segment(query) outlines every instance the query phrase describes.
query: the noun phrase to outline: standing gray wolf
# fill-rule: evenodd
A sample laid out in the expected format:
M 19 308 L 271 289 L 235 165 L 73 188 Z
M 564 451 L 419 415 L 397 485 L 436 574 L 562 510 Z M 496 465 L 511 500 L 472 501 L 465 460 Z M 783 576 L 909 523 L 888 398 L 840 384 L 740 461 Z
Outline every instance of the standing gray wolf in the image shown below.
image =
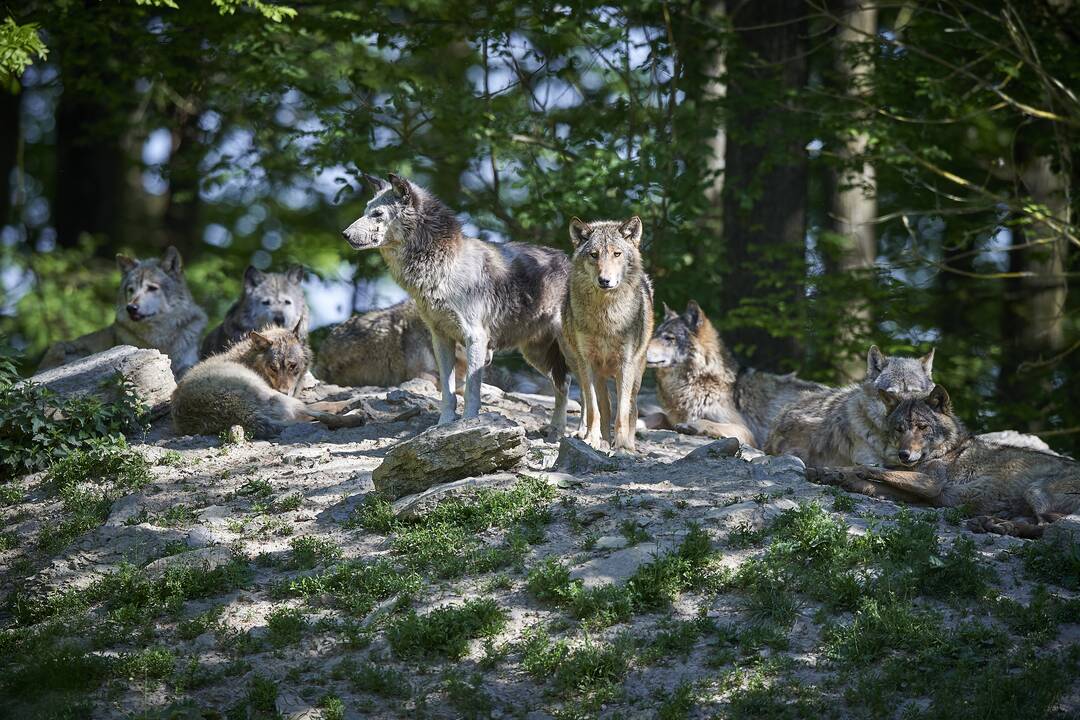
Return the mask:
M 838 389 L 828 389 L 805 395 L 786 407 L 780 415 L 764 449 L 769 454 L 789 453 L 798 456 L 809 466 L 826 467 L 857 465 L 883 465 L 887 462 L 888 430 L 886 419 L 889 412 L 902 400 L 927 396 L 933 387 L 931 376 L 934 351 L 918 359 L 887 357 L 874 345 L 868 352 L 866 377 L 863 382 Z
M 122 277 L 117 296 L 115 320 L 112 325 L 70 341 L 61 341 L 49 347 L 38 368 L 38 372 L 59 366 L 78 358 L 97 353 L 118 345 L 130 345 L 140 348 L 156 349 L 169 356 L 174 374 L 177 378 L 198 361 L 198 340 L 207 323 L 207 316 L 192 298 L 184 276 L 181 257 L 175 247 L 169 246 L 160 259 L 137 260 L 121 254 L 116 257 Z
M 616 408 L 613 450 L 634 452 L 637 415 L 637 397 L 645 365 L 647 345 L 652 332 L 652 285 L 643 268 L 639 249 L 643 230 L 641 219 L 635 216 L 623 222 L 609 221 L 586 223 L 575 217 L 570 222 L 570 236 L 575 248 L 572 256 L 570 277 L 562 309 L 563 335 L 567 357 L 571 359 L 582 388 L 583 412 L 580 435 L 591 446 L 599 448 L 602 439 L 611 440 L 611 411 L 607 380 L 613 377 L 616 389 Z
M 205 358 L 212 354 L 221 352 L 251 331 L 270 325 L 291 328 L 299 326 L 302 338 L 306 341 L 308 333 L 309 313 L 302 286 L 305 271 L 299 266 L 292 266 L 284 273 L 264 273 L 252 266 L 248 266 L 245 271 L 241 296 L 229 309 L 222 323 L 213 329 L 203 340 L 200 351 L 200 357 Z
M 426 190 L 392 173 L 387 181 L 364 175 L 375 192 L 363 215 L 342 232 L 348 244 L 357 250 L 378 249 L 393 278 L 415 301 L 421 317 L 430 330 L 442 395 L 440 424 L 456 419 L 454 376 L 455 344 L 465 345 L 466 364 L 465 417 L 475 417 L 479 412 L 483 367 L 489 363 L 495 350 L 516 347 L 530 364 L 553 381 L 556 399 L 551 428 L 555 436 L 564 432 L 569 373 L 560 345 L 561 309 L 570 263 L 563 252 L 550 248 L 512 243 L 495 244 L 463 236 L 460 222 L 446 206 Z
M 1044 524 L 1080 509 L 1080 462 L 1048 452 L 992 442 L 971 434 L 955 416 L 947 390 L 938 384 L 926 398 L 902 400 L 887 418 L 893 454 L 889 466 L 907 468 L 903 471 L 857 468 L 823 471 L 825 480 L 867 494 L 925 503 L 940 507 L 961 507 L 980 516 L 968 522 L 971 529 L 1031 537 L 1041 536 Z
M 192 368 L 179 383 L 172 397 L 172 416 L 176 432 L 183 434 L 215 434 L 226 431 L 233 425 L 242 425 L 249 435 L 258 438 L 276 437 L 287 426 L 316 419 L 333 428 L 355 426 L 363 423 L 363 416 L 332 414 L 346 407 L 343 403 L 321 403 L 308 405 L 292 396 L 310 364 L 311 354 L 296 325 L 292 330 L 271 326 L 259 331 L 252 331 L 221 354 L 213 355 Z
M 664 305 L 664 317 L 649 343 L 646 362 L 656 371 L 658 398 L 664 413 L 659 425 L 668 424 L 683 432 L 720 437 L 730 436 L 757 448 L 764 445 L 779 414 L 788 405 L 811 393 L 827 391 L 827 386 L 795 378 L 794 374 L 778 375 L 741 368 L 697 302 L 691 299 L 682 315 Z

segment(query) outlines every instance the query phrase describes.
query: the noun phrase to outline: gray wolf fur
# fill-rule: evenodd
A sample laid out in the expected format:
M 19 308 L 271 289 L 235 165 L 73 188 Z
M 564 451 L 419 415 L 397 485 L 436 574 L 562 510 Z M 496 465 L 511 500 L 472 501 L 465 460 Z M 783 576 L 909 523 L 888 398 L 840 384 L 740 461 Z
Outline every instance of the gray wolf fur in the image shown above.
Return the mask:
M 561 435 L 564 430 L 569 373 L 560 345 L 562 303 L 570 264 L 565 254 L 555 249 L 514 243 L 497 244 L 463 237 L 461 225 L 451 210 L 426 190 L 392 173 L 388 182 L 369 176 L 364 176 L 375 192 L 363 215 L 342 232 L 345 239 L 354 250 L 378 249 L 394 279 L 415 301 L 421 317 L 430 330 L 442 395 L 440 424 L 456 419 L 454 371 L 455 345 L 464 345 L 466 358 L 465 418 L 479 414 L 483 369 L 499 349 L 518 348 L 530 364 L 553 381 L 556 399 L 552 422 L 552 433 Z
M 656 370 L 657 394 L 665 417 L 655 424 L 673 426 L 682 432 L 720 437 L 734 437 L 751 446 L 763 447 L 780 412 L 788 405 L 812 393 L 827 391 L 827 386 L 799 379 L 792 374 L 778 375 L 741 368 L 697 302 L 691 299 L 682 315 L 665 306 L 663 319 L 648 344 L 647 363 Z
M 827 467 L 858 465 L 884 465 L 888 460 L 889 433 L 886 420 L 889 412 L 902 400 L 927 396 L 933 387 L 932 374 L 933 350 L 919 359 L 887 357 L 875 346 L 871 346 L 867 360 L 867 372 L 864 381 L 838 389 L 828 389 L 805 395 L 784 409 L 763 449 L 770 454 L 792 454 L 801 458 L 808 466 Z
M 207 323 L 207 316 L 192 298 L 184 276 L 181 256 L 175 247 L 169 246 L 160 259 L 138 260 L 118 253 L 116 262 L 123 276 L 117 294 L 115 321 L 112 325 L 70 341 L 62 341 L 51 345 L 42 360 L 37 371 L 47 370 L 118 345 L 130 345 L 140 348 L 156 349 L 169 356 L 174 375 L 178 378 L 198 361 L 199 338 Z
M 293 266 L 283 273 L 264 273 L 253 266 L 248 266 L 244 273 L 241 296 L 228 310 L 222 323 L 212 329 L 202 342 L 200 356 L 204 358 L 224 350 L 250 332 L 271 325 L 288 328 L 299 327 L 302 338 L 306 341 L 308 335 L 309 313 L 302 286 L 305 271 L 299 266 Z
M 344 404 L 324 403 L 308 405 L 293 396 L 310 363 L 311 353 L 299 332 L 299 326 L 289 329 L 270 326 L 259 331 L 253 331 L 220 354 L 214 355 L 193 367 L 179 383 L 172 397 L 172 417 L 176 432 L 183 434 L 215 434 L 227 431 L 232 425 L 241 425 L 249 435 L 258 438 L 274 438 L 289 425 L 316 419 L 333 428 L 361 425 L 364 417 L 357 415 L 338 415 L 333 413 L 346 408 Z
M 1031 537 L 1039 537 L 1045 524 L 1080 509 L 1080 463 L 1053 453 L 1025 447 L 996 443 L 971 434 L 954 414 L 951 401 L 945 388 L 937 385 L 927 397 L 901 401 L 888 417 L 891 449 L 894 453 L 889 464 L 905 471 L 862 469 L 837 470 L 830 479 L 858 492 L 945 507 L 961 507 L 980 516 L 969 521 L 970 529 Z
M 652 285 L 643 268 L 639 249 L 643 230 L 641 219 L 635 216 L 625 221 L 601 221 L 589 223 L 573 218 L 570 224 L 570 236 L 575 248 L 571 260 L 570 278 L 562 309 L 564 347 L 566 356 L 571 360 L 581 384 L 583 413 L 580 434 L 588 444 L 599 449 L 602 439 L 611 440 L 611 411 L 607 379 L 615 379 L 616 406 L 613 450 L 634 452 L 637 414 L 637 397 L 645 366 L 646 350 L 653 328 Z

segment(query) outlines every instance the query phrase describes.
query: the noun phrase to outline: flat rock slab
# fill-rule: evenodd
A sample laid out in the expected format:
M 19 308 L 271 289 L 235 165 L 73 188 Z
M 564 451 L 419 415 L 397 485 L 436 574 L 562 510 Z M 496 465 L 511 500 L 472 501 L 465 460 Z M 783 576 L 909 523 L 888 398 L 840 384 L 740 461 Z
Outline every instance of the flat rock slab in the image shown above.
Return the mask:
M 130 382 L 137 397 L 149 408 L 152 418 L 161 415 L 166 411 L 176 384 L 168 357 L 155 349 L 141 349 L 126 345 L 121 345 L 37 374 L 31 377 L 29 381 L 46 387 L 60 395 L 67 397 L 92 395 L 106 402 L 115 402 L 119 395 L 113 380 L 118 373 Z
M 584 474 L 615 470 L 619 469 L 619 463 L 609 456 L 594 449 L 579 438 L 564 436 L 560 441 L 558 456 L 555 463 L 555 468 L 570 474 Z
M 176 568 L 186 568 L 210 571 L 226 565 L 233 560 L 233 552 L 229 548 L 217 546 L 209 546 L 176 555 L 164 557 L 152 562 L 145 567 L 145 574 L 152 580 L 160 579 L 170 570 Z
M 739 440 L 732 437 L 717 440 L 694 450 L 678 462 L 693 462 L 734 458 L 739 454 L 741 447 Z
M 384 460 L 372 473 L 372 479 L 377 490 L 395 499 L 422 492 L 435 485 L 512 468 L 524 458 L 529 448 L 524 428 L 495 413 L 485 413 L 476 417 L 433 427 L 412 438 L 399 443 L 388 452 Z
M 458 497 L 469 492 L 481 489 L 504 489 L 517 483 L 518 476 L 511 473 L 498 473 L 496 474 L 467 478 L 434 486 L 420 493 L 402 497 L 393 503 L 392 508 L 395 516 L 405 519 L 409 519 L 421 516 L 431 511 L 441 502 L 452 497 Z
M 605 585 L 625 583 L 641 566 L 652 562 L 663 554 L 657 543 L 643 543 L 617 551 L 605 557 L 596 558 L 571 571 L 570 576 L 572 580 L 581 580 L 584 588 L 592 588 Z
M 1065 548 L 1072 544 L 1080 545 L 1080 515 L 1072 514 L 1061 518 L 1045 527 L 1042 540 L 1050 544 L 1063 546 Z

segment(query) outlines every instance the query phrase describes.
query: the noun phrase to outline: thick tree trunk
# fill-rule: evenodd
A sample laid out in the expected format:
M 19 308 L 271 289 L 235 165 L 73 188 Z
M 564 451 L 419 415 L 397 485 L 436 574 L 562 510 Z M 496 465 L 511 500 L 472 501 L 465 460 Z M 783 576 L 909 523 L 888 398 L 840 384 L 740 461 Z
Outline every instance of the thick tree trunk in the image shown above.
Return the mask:
M 830 272 L 864 274 L 873 268 L 877 252 L 874 219 L 877 215 L 876 179 L 873 166 L 859 159 L 865 151 L 870 138 L 866 132 L 857 132 L 846 138 L 837 150 L 839 164 L 830 170 L 829 187 L 829 229 L 842 239 L 837 252 L 829 258 L 828 268 Z M 834 68 L 841 90 L 856 99 L 867 92 L 872 67 L 861 54 L 853 63 L 850 51 L 853 44 L 865 42 L 876 35 L 878 8 L 864 0 L 844 0 L 834 41 Z M 856 338 L 868 336 L 872 319 L 868 306 L 856 306 L 839 328 L 838 347 L 848 347 Z M 865 359 L 860 355 L 840 363 L 840 369 L 849 381 L 858 380 L 865 372 Z
M 200 208 L 199 185 L 200 178 L 199 165 L 203 155 L 203 147 L 200 142 L 198 125 L 199 113 L 195 107 L 177 108 L 174 117 L 171 152 L 168 168 L 168 189 L 162 223 L 161 244 L 162 248 L 172 245 L 177 247 L 185 259 L 191 259 L 200 243 L 200 231 L 199 212 Z
M 17 161 L 18 145 L 20 141 L 20 112 L 21 94 L 16 94 L 0 89 L 0 227 L 11 222 L 11 200 L 12 188 L 10 179 Z
M 803 88 L 807 79 L 807 8 L 803 0 L 771 0 L 767 2 L 746 2 L 732 12 L 737 43 L 728 59 L 730 74 L 723 209 L 726 250 L 723 294 L 728 310 L 752 302 L 758 309 L 753 324 L 744 322 L 728 333 L 738 349 L 751 356 L 755 365 L 769 370 L 791 369 L 800 364 L 801 353 L 795 333 L 804 309 L 807 180 L 806 141 L 797 114 L 784 108 L 785 93 Z M 781 319 L 776 338 L 762 327 L 765 313 Z
M 999 379 L 999 387 L 1008 421 L 1030 432 L 1043 430 L 1049 408 L 1038 406 L 1038 398 L 1052 397 L 1053 390 L 1050 375 L 1052 367 L 1039 364 L 1064 348 L 1064 322 L 1067 288 L 1065 274 L 1068 242 L 1063 233 L 1046 223 L 1036 223 L 1013 229 L 1013 250 L 1010 254 L 1010 271 L 1024 275 L 1007 281 L 1002 314 L 1002 332 L 1003 354 Z M 1071 221 L 1068 199 L 1068 175 L 1055 171 L 1052 157 L 1034 157 L 1021 168 L 1020 178 L 1032 202 L 1047 207 L 1050 216 L 1063 223 Z

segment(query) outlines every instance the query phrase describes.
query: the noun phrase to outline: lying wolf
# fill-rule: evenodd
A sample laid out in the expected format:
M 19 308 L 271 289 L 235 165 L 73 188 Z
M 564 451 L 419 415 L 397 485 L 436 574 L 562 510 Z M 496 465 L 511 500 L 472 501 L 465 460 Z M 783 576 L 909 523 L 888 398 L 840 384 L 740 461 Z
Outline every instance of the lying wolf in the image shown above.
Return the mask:
M 648 345 L 647 362 L 656 372 L 658 397 L 665 417 L 652 419 L 649 424 L 656 427 L 674 427 L 682 432 L 719 437 L 734 437 L 751 446 L 760 447 L 766 443 L 777 417 L 786 406 L 812 393 L 828 391 L 826 386 L 796 378 L 794 374 L 778 375 L 741 368 L 697 302 L 691 300 L 681 315 L 664 306 L 664 317 Z
M 284 273 L 264 273 L 253 266 L 248 266 L 245 271 L 241 296 L 229 309 L 222 323 L 213 329 L 203 340 L 200 351 L 201 358 L 223 351 L 236 341 L 243 338 L 251 331 L 270 325 L 291 328 L 299 326 L 302 339 L 306 341 L 308 333 L 309 313 L 302 286 L 305 271 L 299 266 L 293 266 Z
M 551 425 L 554 436 L 564 433 L 569 371 L 560 345 L 562 304 L 570 264 L 565 254 L 555 249 L 514 243 L 495 244 L 463 236 L 460 222 L 446 206 L 426 190 L 392 173 L 388 182 L 369 176 L 364 176 L 375 192 L 363 215 L 342 232 L 348 244 L 357 250 L 378 249 L 396 282 L 410 294 L 430 331 L 442 395 L 440 424 L 456 419 L 454 364 L 456 343 L 465 345 L 466 365 L 465 418 L 478 415 L 483 370 L 496 350 L 517 347 L 530 364 L 553 381 L 556 401 Z
M 792 454 L 801 458 L 808 466 L 825 467 L 856 465 L 883 465 L 887 456 L 888 440 L 887 414 L 902 400 L 927 396 L 933 387 L 931 376 L 934 350 L 918 359 L 887 357 L 874 345 L 868 352 L 866 377 L 863 382 L 838 389 L 828 389 L 804 395 L 782 411 L 763 449 L 770 454 Z
M 819 470 L 807 474 L 814 479 L 840 485 L 856 492 L 943 507 L 962 507 L 979 516 L 968 522 L 971 529 L 1033 537 L 1041 535 L 1045 524 L 1080 509 L 1080 462 L 1052 453 L 1013 445 L 999 444 L 971 434 L 954 414 L 951 401 L 945 388 L 937 384 L 925 399 L 904 400 L 888 416 L 890 442 L 895 451 L 892 465 L 907 468 L 903 471 L 862 468 Z
M 646 350 L 652 330 L 652 285 L 643 268 L 639 248 L 643 230 L 640 218 L 635 216 L 624 222 L 608 221 L 585 223 L 575 217 L 570 223 L 570 235 L 575 248 L 572 258 L 570 278 L 562 310 L 564 345 L 567 357 L 572 359 L 582 388 L 583 408 L 581 435 L 588 444 L 599 449 L 602 439 L 611 440 L 611 411 L 607 380 L 613 377 L 616 389 L 615 432 L 612 449 L 634 452 L 637 415 L 637 397 L 645 365 Z
M 117 296 L 115 320 L 112 325 L 73 340 L 55 343 L 47 351 L 38 367 L 38 372 L 62 365 L 76 359 L 122 345 L 156 349 L 169 356 L 174 375 L 178 378 L 198 361 L 198 340 L 207 323 L 207 316 L 192 298 L 184 276 L 181 257 L 175 247 L 169 246 L 160 259 L 137 260 L 124 255 L 117 255 L 117 261 L 122 277 Z
M 226 431 L 233 425 L 241 425 L 250 436 L 258 438 L 274 438 L 289 425 L 317 419 L 332 428 L 363 425 L 364 416 L 334 414 L 348 407 L 341 403 L 320 403 L 308 405 L 293 396 L 310 363 L 311 354 L 296 325 L 292 330 L 272 326 L 252 332 L 222 353 L 214 355 L 193 367 L 179 383 L 172 397 L 172 419 L 178 434 L 216 434 Z

